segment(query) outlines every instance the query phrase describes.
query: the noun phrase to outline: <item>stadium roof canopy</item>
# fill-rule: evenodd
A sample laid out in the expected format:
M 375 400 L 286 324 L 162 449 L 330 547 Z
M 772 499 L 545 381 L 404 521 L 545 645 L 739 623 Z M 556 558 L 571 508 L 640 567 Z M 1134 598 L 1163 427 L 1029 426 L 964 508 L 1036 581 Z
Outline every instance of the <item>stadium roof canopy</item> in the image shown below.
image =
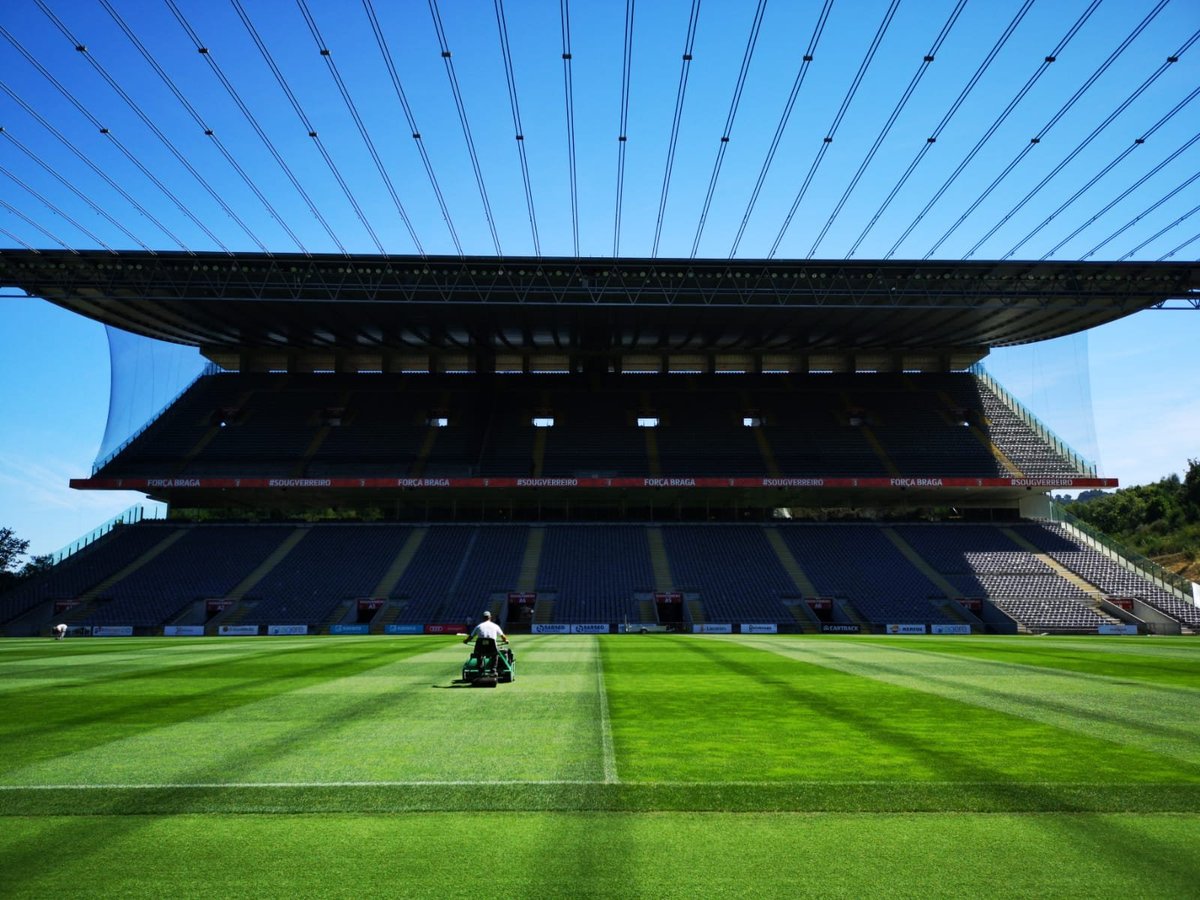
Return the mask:
M 1193 296 L 1200 287 L 1200 264 L 1153 262 L 788 261 L 608 258 L 424 257 L 357 255 L 5 251 L 0 252 L 0 281 L 109 325 L 164 340 L 197 346 L 211 356 L 262 351 L 381 351 L 437 354 L 514 352 L 618 356 L 642 353 L 942 353 L 972 362 L 993 348 L 1053 338 L 1096 326 L 1168 300 Z

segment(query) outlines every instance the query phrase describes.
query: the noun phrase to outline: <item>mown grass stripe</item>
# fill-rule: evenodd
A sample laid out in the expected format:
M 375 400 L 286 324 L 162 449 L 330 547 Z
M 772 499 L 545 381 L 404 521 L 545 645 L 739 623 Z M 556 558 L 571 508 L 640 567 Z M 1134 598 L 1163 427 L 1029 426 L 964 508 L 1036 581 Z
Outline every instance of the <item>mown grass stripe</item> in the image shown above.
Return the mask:
M 842 784 L 819 782 L 776 784 L 704 783 L 495 783 L 311 786 L 209 786 L 192 789 L 171 786 L 107 787 L 95 790 L 71 788 L 14 789 L 0 792 L 0 816 L 173 815 L 189 813 L 265 813 L 282 814 L 492 811 L 723 812 L 998 813 L 1200 813 L 1200 786 L 980 783 L 982 784 L 899 782 Z
M 619 783 L 619 778 L 617 772 L 610 715 L 608 705 L 608 697 L 604 673 L 604 663 L 600 640 L 594 642 L 597 679 L 597 687 L 604 779 L 604 783 Z
M 735 638 L 734 643 L 921 694 L 939 697 L 1122 746 L 1200 766 L 1200 721 L 1194 715 L 1200 692 L 1179 686 L 1122 681 L 1119 676 L 1088 675 L 1056 668 L 925 650 L 925 645 L 896 644 L 884 646 L 854 642 L 810 644 Z

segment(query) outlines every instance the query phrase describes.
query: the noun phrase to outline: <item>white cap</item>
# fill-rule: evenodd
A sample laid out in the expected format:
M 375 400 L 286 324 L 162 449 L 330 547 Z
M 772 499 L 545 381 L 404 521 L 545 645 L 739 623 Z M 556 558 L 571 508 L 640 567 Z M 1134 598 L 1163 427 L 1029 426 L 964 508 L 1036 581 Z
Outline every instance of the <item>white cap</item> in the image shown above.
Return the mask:
M 491 618 L 492 614 L 490 610 L 485 610 L 483 613 L 483 617 L 489 619 Z

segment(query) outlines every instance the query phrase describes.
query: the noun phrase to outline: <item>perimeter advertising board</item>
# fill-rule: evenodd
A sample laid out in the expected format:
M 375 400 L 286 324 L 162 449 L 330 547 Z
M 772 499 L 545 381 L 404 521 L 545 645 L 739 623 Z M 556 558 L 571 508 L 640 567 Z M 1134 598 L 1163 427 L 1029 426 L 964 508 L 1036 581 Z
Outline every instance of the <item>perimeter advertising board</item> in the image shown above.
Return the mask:
M 220 625 L 218 628 L 218 634 L 222 636 L 258 636 L 258 625 Z
M 733 631 L 732 624 L 715 623 L 693 624 L 693 632 L 707 634 L 731 634 Z
M 931 634 L 950 635 L 967 635 L 971 634 L 971 627 L 967 624 L 933 624 L 931 627 Z
M 411 635 L 424 633 L 424 626 L 420 624 L 390 624 L 385 626 L 384 633 L 390 635 Z
M 531 627 L 532 634 L 566 634 L 570 633 L 570 626 L 566 624 L 539 624 L 535 623 Z
M 369 634 L 369 625 L 365 623 L 361 624 L 336 624 L 330 626 L 329 631 L 330 635 L 360 635 Z
M 899 624 L 888 624 L 886 627 L 886 634 L 905 634 L 909 635 L 916 634 L 926 634 L 927 630 L 925 624 L 913 624 L 901 623 Z
M 822 623 L 821 628 L 822 633 L 839 633 L 858 634 L 861 630 L 859 624 L 843 623 Z
M 778 625 L 773 623 L 744 623 L 739 626 L 740 632 L 744 634 L 774 634 L 778 633 Z
M 1097 633 L 1103 635 L 1134 635 L 1138 634 L 1138 630 L 1137 625 L 1131 624 L 1100 624 L 1097 629 Z
M 273 624 L 268 626 L 267 634 L 273 636 L 292 635 L 307 635 L 309 626 L 305 625 L 288 624 L 288 625 Z
M 163 632 L 164 636 L 204 636 L 204 625 L 166 625 Z
M 574 624 L 570 626 L 570 633 L 575 634 L 606 634 L 610 632 L 610 625 L 606 623 L 604 624 Z
M 92 637 L 129 637 L 133 635 L 133 626 L 92 626 Z
M 424 634 L 455 634 L 471 631 L 464 624 L 458 623 L 450 624 L 446 623 L 424 624 L 423 631 Z

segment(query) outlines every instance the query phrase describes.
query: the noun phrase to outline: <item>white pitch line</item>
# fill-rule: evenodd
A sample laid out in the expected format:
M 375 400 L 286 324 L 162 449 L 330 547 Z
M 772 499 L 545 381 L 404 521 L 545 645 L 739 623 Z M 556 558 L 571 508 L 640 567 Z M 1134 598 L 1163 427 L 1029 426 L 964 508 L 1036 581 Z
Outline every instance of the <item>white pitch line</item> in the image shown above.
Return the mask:
M 594 645 L 596 649 L 595 655 L 597 676 L 597 688 L 599 701 L 601 741 L 603 762 L 603 779 L 605 784 L 614 784 L 620 781 L 617 772 L 605 681 L 599 641 L 595 640 Z
M 591 779 L 561 780 L 463 780 L 318 781 L 276 782 L 239 782 L 137 783 L 0 785 L 0 792 L 69 790 L 76 791 L 124 790 L 142 791 L 163 790 L 363 788 L 474 787 L 496 787 L 597 786 L 618 783 Z M 1096 784 L 1088 782 L 929 781 L 899 782 L 881 780 L 826 781 L 810 780 L 789 781 L 669 781 L 621 782 L 626 787 L 734 788 L 880 787 L 981 788 L 993 787 L 1046 788 L 1095 788 Z M 1116 783 L 1102 786 L 1110 788 L 1145 787 L 1144 783 Z

